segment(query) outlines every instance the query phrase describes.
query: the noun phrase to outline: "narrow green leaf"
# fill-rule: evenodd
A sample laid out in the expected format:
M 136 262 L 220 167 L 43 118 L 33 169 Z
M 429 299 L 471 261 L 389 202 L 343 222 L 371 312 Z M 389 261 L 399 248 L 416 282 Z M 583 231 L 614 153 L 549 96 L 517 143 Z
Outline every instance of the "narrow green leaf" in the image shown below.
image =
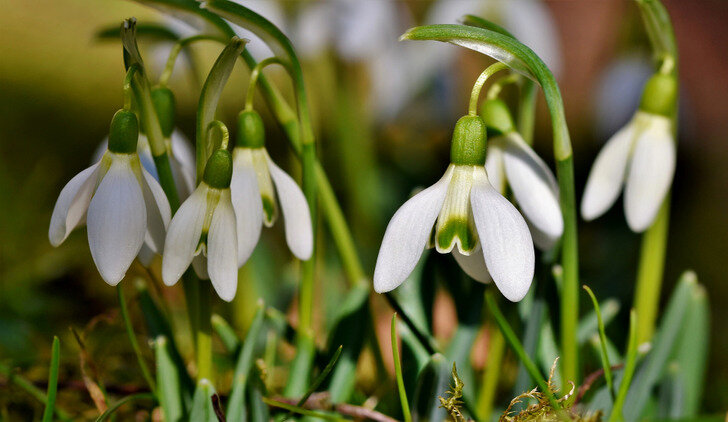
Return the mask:
M 460 20 L 463 25 L 473 26 L 499 33 L 512 38 L 517 39 L 513 34 L 503 27 L 495 23 L 478 16 L 470 14 L 466 14 Z
M 139 346 L 128 311 L 127 305 L 123 289 L 122 284 L 117 284 L 117 293 L 122 317 L 128 337 L 143 375 L 152 392 L 156 394 L 156 387 L 150 371 Z
M 412 419 L 418 421 L 443 421 L 448 419 L 449 417 L 445 409 L 441 407 L 438 397 L 445 397 L 445 393 L 448 389 L 450 384 L 452 367 L 445 356 L 441 354 L 436 354 L 431 356 L 430 360 L 419 374 L 413 397 Z
M 334 353 L 332 357 L 326 366 L 318 376 L 314 380 L 309 387 L 305 394 L 302 396 L 297 404 L 300 407 L 304 405 L 308 399 L 316 390 L 326 378 L 333 368 L 342 352 L 343 346 L 339 346 Z
M 394 312 L 391 323 L 391 341 L 393 357 L 396 379 L 401 407 L 404 419 L 405 422 L 411 422 L 412 418 L 411 417 L 408 400 L 405 388 L 401 367 L 396 327 L 396 314 Z
M 235 35 L 234 31 L 220 18 L 216 15 L 200 8 L 199 3 L 195 0 L 134 0 L 137 2 L 150 7 L 184 22 L 203 33 L 220 36 L 227 39 Z
M 180 38 L 179 35 L 164 25 L 153 23 L 137 23 L 137 35 L 146 39 L 164 41 L 176 41 Z M 97 30 L 95 37 L 102 40 L 119 40 L 119 28 L 118 24 L 113 24 Z
M 162 408 L 166 421 L 173 422 L 182 421 L 185 415 L 183 404 L 182 391 L 180 387 L 180 383 L 179 372 L 170 353 L 167 337 L 159 336 L 154 340 L 154 347 L 156 354 L 157 380 L 158 390 L 158 399 Z
M 705 290 L 702 286 L 698 285 L 693 289 L 689 311 L 685 316 L 681 332 L 676 342 L 676 347 L 673 358 L 677 368 L 676 380 L 680 385 L 682 408 L 676 417 L 687 418 L 695 417 L 700 409 L 706 371 L 710 333 L 709 326 L 709 309 L 707 297 Z
M 275 407 L 306 416 L 317 418 L 325 420 L 336 421 L 344 421 L 348 420 L 338 416 L 310 410 L 299 407 L 286 403 L 278 401 L 263 397 L 262 401 L 270 406 Z
M 234 356 L 236 355 L 241 345 L 240 340 L 232 327 L 218 314 L 213 314 L 211 320 L 214 331 L 215 330 L 224 346 L 227 351 Z
M 358 285 L 348 292 L 339 309 L 335 324 L 329 337 L 328 351 L 340 345 L 346 345 L 332 374 L 328 388 L 331 403 L 347 402 L 354 390 L 356 379 L 356 370 L 358 359 L 365 344 L 367 327 L 369 319 L 369 310 L 368 301 L 370 289 L 369 285 Z
M 47 391 L 47 399 L 42 420 L 44 422 L 48 422 L 52 421 L 55 408 L 55 403 L 57 391 L 58 377 L 60 358 L 60 344 L 58 336 L 54 336 L 52 345 L 51 358 Z
M 96 419 L 96 422 L 102 422 L 106 420 L 117 410 L 122 406 L 127 403 L 138 400 L 154 400 L 155 398 L 153 394 L 149 393 L 140 393 L 127 396 L 121 399 L 111 406 L 101 415 Z
M 233 377 L 232 389 L 228 401 L 228 405 L 226 413 L 228 419 L 232 421 L 244 420 L 246 416 L 245 393 L 248 383 L 250 371 L 254 361 L 254 355 L 256 343 L 263 326 L 265 314 L 265 308 L 264 304 L 260 303 L 250 327 L 240 350 Z
M 671 297 L 656 334 L 649 353 L 637 374 L 626 399 L 624 410 L 624 417 L 628 420 L 637 420 L 643 411 L 652 391 L 667 367 L 669 358 L 673 351 L 684 321 L 686 317 L 697 280 L 695 273 L 688 271 L 682 275 L 674 292 Z
M 211 383 L 206 379 L 201 379 L 198 383 L 193 399 L 192 409 L 188 420 L 198 422 L 218 422 L 218 421 L 213 404 L 212 396 L 215 394 L 215 390 Z
M 577 332 L 577 338 L 580 345 L 584 345 L 591 339 L 594 334 L 599 334 L 599 319 L 596 310 L 592 310 L 580 320 Z M 612 322 L 619 312 L 620 308 L 619 302 L 614 299 L 606 299 L 599 306 L 601 317 L 604 327 L 608 326 Z
M 607 338 L 605 332 L 604 324 L 601 311 L 597 300 L 591 289 L 587 285 L 583 285 L 584 290 L 588 293 L 592 301 L 596 315 L 598 325 L 598 329 L 601 347 L 601 360 L 605 379 L 608 387 L 614 398 L 615 396 L 615 392 L 613 383 L 613 379 L 609 357 L 607 351 Z
M 637 324 L 635 311 L 631 309 L 630 316 L 630 323 L 629 338 L 623 377 L 620 384 L 619 391 L 616 397 L 610 416 L 609 421 L 620 421 L 624 419 L 622 411 L 630 386 L 636 363 L 637 351 Z

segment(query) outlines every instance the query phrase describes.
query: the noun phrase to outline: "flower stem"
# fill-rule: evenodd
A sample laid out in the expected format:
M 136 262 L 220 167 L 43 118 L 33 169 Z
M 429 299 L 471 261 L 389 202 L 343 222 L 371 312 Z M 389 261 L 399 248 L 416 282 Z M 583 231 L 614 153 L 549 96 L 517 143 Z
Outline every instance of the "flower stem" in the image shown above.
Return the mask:
M 133 350 L 135 354 L 143 375 L 152 392 L 156 397 L 156 386 L 154 380 L 141 352 L 129 315 L 126 301 L 122 286 L 121 284 L 117 284 L 117 292 L 122 318 L 124 322 L 125 328 Z
M 132 104 L 132 98 L 133 94 L 132 87 L 132 81 L 135 74 L 139 70 L 139 66 L 135 64 L 129 67 L 126 74 L 123 85 L 124 109 L 127 110 L 131 110 Z
M 663 276 L 668 231 L 669 221 L 669 206 L 670 198 L 668 194 L 661 207 L 654 223 L 643 235 L 637 277 L 634 307 L 637 315 L 637 340 L 639 344 L 649 341 L 653 336 Z
M 212 383 L 212 348 L 211 299 L 212 301 L 211 286 L 207 283 L 199 283 L 197 312 L 198 314 L 196 339 L 197 361 L 197 380 L 207 379 Z
M 396 328 L 396 311 L 393 315 L 391 322 L 391 341 L 393 357 L 396 379 L 401 407 L 403 414 L 403 418 L 405 422 L 411 422 L 412 419 L 410 411 L 402 373 Z
M 504 70 L 508 68 L 506 65 L 500 62 L 497 62 L 487 68 L 480 74 L 475 83 L 472 89 L 471 94 L 469 106 L 469 116 L 476 116 L 477 112 L 478 100 L 483 86 L 489 77 L 501 70 Z
M 505 347 L 505 339 L 501 331 L 491 326 L 489 332 L 490 334 L 488 351 L 482 384 L 478 397 L 477 407 L 479 416 L 485 420 L 490 420 L 499 379 L 501 371 L 501 363 L 504 355 Z
M 251 70 L 249 83 L 248 88 L 246 92 L 246 96 L 244 110 L 248 111 L 253 110 L 253 103 L 255 91 L 256 86 L 263 68 L 269 65 L 273 64 L 277 64 L 285 66 L 285 63 L 281 61 L 278 57 L 274 56 L 265 59 L 260 62 Z
M 163 87 L 167 85 L 171 76 L 178 56 L 183 48 L 194 42 L 206 40 L 219 40 L 219 37 L 202 34 L 180 39 L 174 45 L 170 51 L 165 67 L 159 79 L 159 85 Z

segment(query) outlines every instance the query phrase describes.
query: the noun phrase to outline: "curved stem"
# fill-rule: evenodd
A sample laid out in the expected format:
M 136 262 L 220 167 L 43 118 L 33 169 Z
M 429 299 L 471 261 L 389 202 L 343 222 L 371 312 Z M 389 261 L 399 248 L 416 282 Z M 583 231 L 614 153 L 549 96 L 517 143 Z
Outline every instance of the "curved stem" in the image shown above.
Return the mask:
M 509 68 L 504 64 L 500 62 L 497 62 L 487 68 L 480 74 L 473 87 L 471 93 L 469 105 L 469 116 L 476 116 L 477 114 L 478 98 L 479 100 L 480 93 L 484 85 L 488 78 L 499 71 Z
M 491 85 L 491 86 L 488 90 L 486 96 L 487 99 L 490 100 L 496 99 L 500 94 L 504 86 L 511 84 L 518 84 L 522 79 L 521 75 L 516 73 L 512 73 L 499 78 Z
M 244 110 L 249 111 L 253 109 L 253 102 L 255 90 L 258 80 L 263 68 L 269 65 L 273 64 L 277 64 L 281 65 L 285 67 L 285 63 L 281 61 L 278 57 L 274 56 L 263 60 L 256 65 L 251 71 L 248 89 L 246 93 L 246 97 Z
M 121 315 L 124 322 L 125 328 L 143 375 L 147 383 L 155 396 L 156 396 L 156 386 L 154 380 L 141 352 L 129 315 L 125 297 L 121 284 L 117 284 L 117 294 L 120 306 Z
M 176 60 L 181 50 L 190 44 L 198 41 L 213 40 L 219 40 L 219 37 L 201 34 L 203 35 L 197 35 L 181 39 L 175 43 L 170 52 L 164 69 L 159 78 L 159 86 L 166 86 L 173 72 Z
M 208 125 L 206 130 L 207 136 L 207 145 L 213 145 L 213 150 L 220 149 L 227 149 L 229 144 L 229 131 L 225 124 L 218 120 L 214 120 Z M 215 141 L 219 138 L 220 140 L 219 144 Z M 212 130 L 216 128 L 216 131 Z M 215 137 L 216 134 L 219 137 Z

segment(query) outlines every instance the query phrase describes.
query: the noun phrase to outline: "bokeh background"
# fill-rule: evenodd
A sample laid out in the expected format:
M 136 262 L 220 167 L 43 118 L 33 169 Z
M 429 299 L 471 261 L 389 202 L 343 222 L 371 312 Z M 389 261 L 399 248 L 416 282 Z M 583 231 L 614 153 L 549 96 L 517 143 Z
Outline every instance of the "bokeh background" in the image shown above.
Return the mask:
M 465 11 L 501 21 L 527 43 L 529 36 L 556 71 L 563 94 L 574 149 L 578 199 L 595 155 L 609 136 L 630 118 L 651 68 L 648 46 L 634 3 L 624 0 L 555 0 L 539 2 L 534 12 L 512 13 L 492 0 L 388 1 L 360 1 L 376 11 L 377 24 L 333 41 L 333 33 L 357 26 L 357 19 L 331 19 L 312 8 L 320 2 L 283 1 L 272 7 L 267 0 L 249 3 L 282 27 L 302 54 L 322 157 L 354 231 L 361 254 L 370 273 L 387 220 L 415 187 L 432 184 L 447 166 L 450 135 L 456 119 L 465 113 L 470 87 L 481 70 L 490 62 L 483 56 L 451 46 L 432 47 L 422 43 L 397 43 L 398 35 L 409 27 L 444 15 L 448 24 Z M 95 332 L 88 345 L 92 355 L 101 356 L 96 369 L 107 379 L 127 379 L 116 363 L 131 359 L 117 318 L 115 293 L 97 274 L 89 254 L 84 230 L 77 231 L 60 248 L 52 249 L 46 236 L 51 212 L 61 187 L 88 164 L 93 151 L 107 132 L 111 116 L 122 104 L 123 65 L 119 40 L 96 38 L 98 30 L 119 24 L 124 17 L 136 16 L 140 22 L 170 22 L 151 9 L 125 0 L 0 0 L 0 179 L 0 358 L 24 369 L 31 379 L 44 380 L 52 334 L 64 338 L 64 379 L 78 379 L 78 349 L 68 327 Z M 728 409 L 728 340 L 724 325 L 728 318 L 728 278 L 726 274 L 728 231 L 728 2 L 721 0 L 665 0 L 675 26 L 680 52 L 681 106 L 679 147 L 663 298 L 668 295 L 682 270 L 694 269 L 709 293 L 712 321 L 709 364 L 703 408 L 710 413 Z M 627 311 L 631 302 L 640 237 L 627 229 L 620 202 L 613 210 L 593 223 L 580 222 L 581 277 L 601 298 L 615 297 L 623 304 L 617 326 L 626 327 Z M 217 309 L 244 330 L 258 296 L 286 311 L 295 290 L 295 278 L 279 229 L 271 230 L 241 275 L 242 291 L 232 306 Z M 199 84 L 221 47 L 210 42 L 193 47 L 195 67 L 180 63 L 171 82 L 178 99 L 178 125 L 192 140 Z M 320 302 L 319 326 L 323 327 L 345 287 L 330 243 L 323 242 L 318 298 Z M 242 107 L 248 72 L 238 65 L 224 94 L 221 118 L 230 123 Z M 543 100 L 539 98 L 535 149 L 551 164 L 550 128 Z M 295 174 L 297 170 L 279 130 L 271 122 L 267 138 L 274 157 Z M 170 46 L 146 41 L 142 46 L 147 63 L 158 73 Z M 0 406 L 23 394 L 0 385 Z M 254 38 L 250 48 L 260 57 L 271 54 Z M 174 287 L 160 292 L 174 303 L 181 297 Z M 271 69 L 271 76 L 288 90 L 284 76 Z M 131 276 L 146 274 L 140 267 L 132 267 Z M 261 100 L 257 107 L 268 117 Z M 173 23 L 174 30 L 190 30 Z

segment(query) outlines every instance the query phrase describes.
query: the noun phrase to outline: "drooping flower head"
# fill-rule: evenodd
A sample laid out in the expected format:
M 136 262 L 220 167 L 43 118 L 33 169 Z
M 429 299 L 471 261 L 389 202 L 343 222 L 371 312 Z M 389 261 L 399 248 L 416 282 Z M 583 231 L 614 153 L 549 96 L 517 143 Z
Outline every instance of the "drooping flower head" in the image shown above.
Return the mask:
M 507 299 L 518 302 L 525 296 L 531 284 L 534 270 L 534 248 L 527 224 L 516 208 L 491 185 L 485 168 L 486 130 L 484 121 L 478 116 L 465 116 L 456 123 L 451 150 L 451 162 L 444 175 L 438 182 L 411 198 L 395 213 L 386 230 L 377 261 L 374 276 L 374 287 L 377 292 L 387 292 L 399 286 L 411 273 L 428 244 L 433 244 L 439 253 L 451 252 L 460 266 L 469 276 L 481 282 L 493 281 Z
M 245 110 L 238 115 L 238 133 L 233 154 L 233 171 L 231 184 L 232 200 L 238 223 L 237 229 L 238 247 L 238 265 L 242 266 L 251 255 L 259 239 L 262 226 L 271 227 L 277 219 L 280 205 L 284 220 L 286 241 L 292 253 L 301 260 L 310 259 L 313 249 L 313 237 L 310 213 L 305 197 L 296 182 L 272 161 L 265 147 L 265 135 L 263 123 L 259 114 L 253 110 Z
M 237 251 L 236 220 L 231 201 L 230 184 L 232 173 L 232 158 L 228 151 L 221 149 L 215 151 L 208 159 L 202 180 L 196 189 L 180 207 L 170 222 L 166 238 L 162 264 L 162 279 L 167 286 L 175 284 L 191 263 L 199 278 L 209 279 L 221 299 L 229 302 L 234 298 L 237 286 Z
M 584 220 L 592 220 L 604 214 L 615 202 L 625 183 L 624 209 L 628 225 L 635 232 L 642 232 L 651 226 L 669 190 L 674 176 L 676 159 L 676 146 L 673 134 L 673 122 L 677 96 L 677 82 L 674 75 L 660 74 L 653 75 L 646 85 L 639 108 L 630 122 L 609 139 L 598 155 L 589 175 L 581 205 L 581 212 Z
M 564 226 L 562 213 L 560 208 L 558 183 L 547 165 L 533 150 L 516 130 L 510 113 L 506 104 L 500 99 L 489 99 L 482 104 L 480 113 L 486 123 L 489 134 L 493 135 L 488 141 L 488 147 L 485 165 L 491 183 L 500 194 L 505 193 L 506 187 L 510 186 L 514 196 L 529 225 L 534 242 L 542 250 L 550 249 L 562 235 Z
M 110 285 L 116 285 L 123 277 L 144 243 L 153 252 L 161 252 L 164 246 L 166 228 L 170 220 L 171 211 L 165 195 L 157 180 L 141 165 L 137 150 L 139 127 L 136 115 L 129 110 L 119 110 L 112 119 L 107 150 L 98 162 L 75 176 L 62 190 L 54 208 L 49 229 L 49 240 L 54 247 L 60 245 L 74 228 L 86 223 L 88 230 L 88 240 L 92 257 L 103 279 Z

